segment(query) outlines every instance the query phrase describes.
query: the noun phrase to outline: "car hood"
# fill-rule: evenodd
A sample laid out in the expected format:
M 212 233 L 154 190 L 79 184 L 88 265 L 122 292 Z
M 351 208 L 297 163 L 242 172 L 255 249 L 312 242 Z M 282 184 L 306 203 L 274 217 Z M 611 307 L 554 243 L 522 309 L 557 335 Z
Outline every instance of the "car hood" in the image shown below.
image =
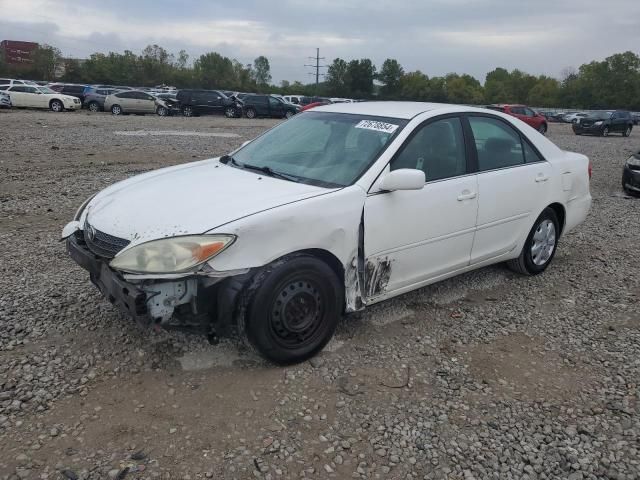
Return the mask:
M 331 189 L 287 181 L 221 164 L 216 158 L 149 172 L 115 184 L 100 192 L 89 202 L 82 215 L 81 224 L 88 223 L 96 229 L 111 235 L 129 240 L 134 244 L 154 239 L 185 234 L 201 234 L 232 221 L 286 204 L 331 192 Z

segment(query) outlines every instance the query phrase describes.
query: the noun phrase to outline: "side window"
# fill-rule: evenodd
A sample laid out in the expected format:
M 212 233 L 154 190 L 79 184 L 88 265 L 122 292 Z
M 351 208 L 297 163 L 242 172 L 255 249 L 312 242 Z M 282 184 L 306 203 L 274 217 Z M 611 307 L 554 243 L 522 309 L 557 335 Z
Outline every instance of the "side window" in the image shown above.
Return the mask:
M 280 102 L 274 98 L 273 97 L 269 97 L 268 100 L 271 107 L 278 107 L 280 104 Z
M 465 174 L 467 170 L 464 138 L 461 120 L 457 118 L 447 118 L 430 123 L 418 129 L 411 139 L 403 146 L 399 153 L 391 162 L 391 170 L 406 168 L 423 170 L 427 181 L 433 181 L 457 176 Z
M 524 108 L 525 114 L 525 115 L 529 117 L 533 117 L 535 116 L 535 112 L 529 108 Z
M 511 113 L 519 115 L 525 115 L 525 109 L 521 107 L 511 107 Z
M 116 97 L 120 98 L 131 99 L 136 98 L 134 95 L 135 92 L 122 92 L 124 93 L 117 94 Z
M 34 93 L 39 93 L 35 87 L 32 87 L 27 86 L 23 87 L 25 92 L 27 93 L 31 93 L 36 94 Z
M 9 85 L 0 85 L 0 91 L 3 91 L 8 89 L 9 87 Z
M 539 162 L 543 161 L 542 157 L 535 151 L 527 141 L 523 140 L 522 143 L 524 154 L 526 164 L 527 163 L 532 163 Z
M 620 114 L 617 112 L 616 112 L 612 114 L 611 119 L 614 120 L 615 120 L 620 118 Z
M 524 163 L 524 155 L 520 136 L 518 132 L 504 122 L 499 120 L 487 117 L 469 117 L 471 127 L 473 134 L 478 154 L 479 172 L 515 166 L 520 165 Z

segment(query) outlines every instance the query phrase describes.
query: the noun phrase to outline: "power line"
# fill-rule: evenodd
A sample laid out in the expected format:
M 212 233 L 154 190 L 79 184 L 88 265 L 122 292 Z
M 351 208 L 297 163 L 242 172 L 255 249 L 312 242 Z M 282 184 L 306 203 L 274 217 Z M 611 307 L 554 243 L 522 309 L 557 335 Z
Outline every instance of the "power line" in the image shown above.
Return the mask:
M 308 75 L 315 75 L 315 92 L 317 95 L 318 91 L 319 79 L 320 75 L 325 75 L 324 73 L 320 73 L 320 68 L 327 68 L 327 65 L 320 65 L 320 60 L 325 60 L 325 57 L 320 57 L 319 48 L 316 48 L 316 57 L 309 57 L 307 58 L 316 61 L 315 65 L 311 64 L 305 64 L 304 67 L 311 67 L 315 69 L 315 73 L 309 72 Z

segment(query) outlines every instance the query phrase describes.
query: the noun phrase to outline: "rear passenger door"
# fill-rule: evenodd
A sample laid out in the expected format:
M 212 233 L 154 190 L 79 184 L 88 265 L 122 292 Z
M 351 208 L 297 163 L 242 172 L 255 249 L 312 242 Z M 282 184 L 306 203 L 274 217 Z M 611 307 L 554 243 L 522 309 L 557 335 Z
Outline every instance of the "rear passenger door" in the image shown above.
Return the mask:
M 280 101 L 275 98 L 270 96 L 268 97 L 269 107 L 269 112 L 270 116 L 280 118 L 284 116 L 284 104 Z
M 550 190 L 551 166 L 517 129 L 506 120 L 488 115 L 469 114 L 468 118 L 476 150 L 478 170 L 478 192 L 479 198 L 477 228 L 471 254 L 471 264 L 479 263 L 486 260 L 503 255 L 514 250 L 526 236 L 537 217 L 547 205 Z

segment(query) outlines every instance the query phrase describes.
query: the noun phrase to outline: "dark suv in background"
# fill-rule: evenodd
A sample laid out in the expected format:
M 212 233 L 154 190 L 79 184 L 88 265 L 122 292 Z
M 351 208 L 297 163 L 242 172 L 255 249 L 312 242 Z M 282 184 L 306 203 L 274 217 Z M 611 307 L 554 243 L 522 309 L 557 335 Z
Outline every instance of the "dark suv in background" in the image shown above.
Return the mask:
M 247 118 L 265 117 L 276 118 L 289 118 L 300 111 L 300 107 L 296 105 L 284 102 L 282 99 L 268 95 L 249 95 L 243 98 L 244 108 L 243 106 L 244 113 Z
M 620 133 L 625 137 L 629 136 L 633 127 L 633 119 L 631 115 L 628 111 L 604 111 L 600 112 L 593 112 L 573 123 L 572 126 L 573 130 L 576 135 L 591 134 L 607 136 L 611 133 Z
M 75 97 L 80 99 L 81 103 L 84 103 L 84 96 L 85 90 L 88 86 L 87 85 L 73 84 L 53 84 L 48 87 L 59 93 Z
M 241 116 L 242 110 L 242 104 L 234 99 L 228 97 L 220 91 L 214 90 L 180 90 L 177 94 L 176 98 L 179 103 L 183 115 L 188 117 L 197 115 L 210 114 L 223 114 L 229 118 L 237 117 Z

